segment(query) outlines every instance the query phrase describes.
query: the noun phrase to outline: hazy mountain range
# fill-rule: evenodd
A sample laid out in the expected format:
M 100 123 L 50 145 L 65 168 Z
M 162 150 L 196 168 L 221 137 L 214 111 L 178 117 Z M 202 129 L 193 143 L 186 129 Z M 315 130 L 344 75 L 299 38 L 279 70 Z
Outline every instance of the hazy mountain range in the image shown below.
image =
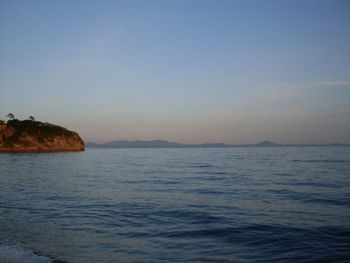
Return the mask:
M 215 143 L 193 144 L 185 144 L 173 142 L 162 140 L 151 140 L 147 141 L 141 140 L 130 141 L 124 140 L 116 140 L 118 141 L 113 141 L 105 143 L 100 144 L 92 142 L 87 142 L 86 145 L 87 148 L 185 148 L 183 147 L 191 148 L 189 147 L 196 148 L 205 148 L 228 147 L 270 147 L 303 146 L 350 146 L 349 144 L 341 144 L 337 143 L 327 144 L 280 144 L 269 141 L 263 141 L 259 143 L 255 144 L 235 144 Z

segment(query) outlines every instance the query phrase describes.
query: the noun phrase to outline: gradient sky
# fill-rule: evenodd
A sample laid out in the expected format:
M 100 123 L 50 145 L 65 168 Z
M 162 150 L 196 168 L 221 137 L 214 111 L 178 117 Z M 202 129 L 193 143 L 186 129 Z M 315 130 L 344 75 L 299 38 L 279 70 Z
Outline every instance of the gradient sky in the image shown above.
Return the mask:
M 254 143 L 266 139 L 282 143 L 330 143 L 335 142 L 350 143 L 350 1 L 329 0 L 301 1 L 233 1 L 216 0 L 156 1 L 135 0 L 119 1 L 80 1 L 76 0 L 44 1 L 31 1 L 1 0 L 0 34 L 0 120 L 11 111 L 19 120 L 33 114 L 38 120 L 55 123 L 77 131 L 85 140 L 100 142 L 123 139 L 163 139 L 187 143 L 215 142 L 236 143 Z

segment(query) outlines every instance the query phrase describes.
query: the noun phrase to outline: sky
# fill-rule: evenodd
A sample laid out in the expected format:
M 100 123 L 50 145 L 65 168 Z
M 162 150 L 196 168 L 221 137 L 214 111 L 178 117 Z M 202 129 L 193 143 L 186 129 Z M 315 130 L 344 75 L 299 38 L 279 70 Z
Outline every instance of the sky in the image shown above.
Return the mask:
M 85 141 L 104 142 L 115 140 L 142 140 L 161 139 L 185 143 L 223 142 L 228 143 L 254 143 L 265 140 L 283 143 L 350 143 L 350 1 L 332 0 L 235 1 L 215 0 L 158 0 L 95 1 L 91 0 L 29 0 L 0 0 L 0 119 L 5 119 L 9 111 L 22 120 L 31 115 L 38 120 L 58 124 L 78 132 Z

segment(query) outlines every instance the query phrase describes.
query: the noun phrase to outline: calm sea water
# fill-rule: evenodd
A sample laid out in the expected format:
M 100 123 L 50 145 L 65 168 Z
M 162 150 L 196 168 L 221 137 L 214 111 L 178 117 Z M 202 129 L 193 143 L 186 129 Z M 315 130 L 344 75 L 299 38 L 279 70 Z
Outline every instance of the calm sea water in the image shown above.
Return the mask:
M 0 154 L 0 262 L 70 262 L 74 263 L 119 262 L 350 262 L 350 147 L 287 147 L 283 148 L 228 148 L 206 149 L 90 149 L 81 153 L 25 154 Z

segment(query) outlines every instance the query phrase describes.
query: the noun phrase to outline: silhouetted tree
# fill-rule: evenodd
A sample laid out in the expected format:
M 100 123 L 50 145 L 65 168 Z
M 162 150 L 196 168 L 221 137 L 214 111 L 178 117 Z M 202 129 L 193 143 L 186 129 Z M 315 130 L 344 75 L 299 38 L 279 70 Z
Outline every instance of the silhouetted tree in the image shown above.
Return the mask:
M 15 116 L 11 113 L 10 113 L 5 117 L 11 118 L 9 119 L 14 120 L 15 118 Z
M 4 120 L 0 120 L 0 124 L 5 124 L 5 121 Z
M 35 118 L 33 116 L 29 116 L 29 120 L 35 121 Z

